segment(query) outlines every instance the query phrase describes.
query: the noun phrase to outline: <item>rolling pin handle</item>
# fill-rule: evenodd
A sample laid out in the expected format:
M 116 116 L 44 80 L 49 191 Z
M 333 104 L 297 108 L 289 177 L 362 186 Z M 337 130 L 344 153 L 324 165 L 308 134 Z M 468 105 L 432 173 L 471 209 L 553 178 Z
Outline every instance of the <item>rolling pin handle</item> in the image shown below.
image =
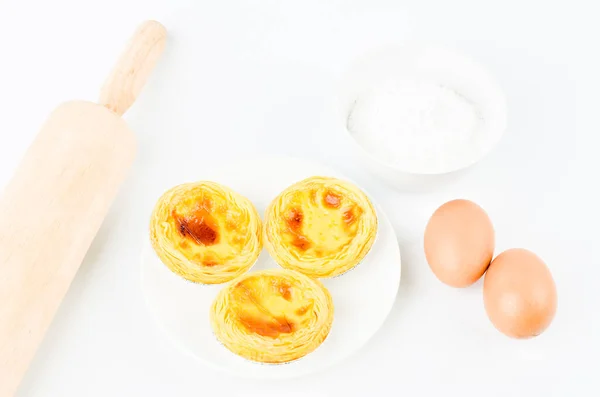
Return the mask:
M 140 93 L 165 47 L 166 41 L 166 28 L 158 22 L 150 20 L 141 24 L 131 39 L 127 47 L 105 82 L 100 94 L 99 103 L 121 116 L 130 108 Z

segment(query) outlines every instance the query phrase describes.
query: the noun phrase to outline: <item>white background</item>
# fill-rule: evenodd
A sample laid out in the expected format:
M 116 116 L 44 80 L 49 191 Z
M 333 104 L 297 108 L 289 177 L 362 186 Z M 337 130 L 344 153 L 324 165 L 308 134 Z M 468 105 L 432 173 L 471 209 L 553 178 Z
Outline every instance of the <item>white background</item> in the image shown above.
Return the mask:
M 20 390 L 19 396 L 316 396 L 415 395 L 500 396 L 598 396 L 598 307 L 600 195 L 599 184 L 600 76 L 598 11 L 592 1 L 458 0 L 380 1 L 272 0 L 236 1 L 162 0 L 44 1 L 0 0 L 0 185 L 4 185 L 49 111 L 64 99 L 96 99 L 100 85 L 138 22 L 155 17 L 167 26 L 170 37 L 164 57 L 140 99 L 125 118 L 139 136 L 139 152 L 136 163 L 69 292 Z M 143 304 L 139 283 L 139 256 L 159 181 L 176 172 L 182 179 L 201 178 L 204 171 L 241 155 L 282 154 L 323 160 L 355 179 L 378 200 L 393 221 L 403 253 L 403 278 L 395 307 L 383 328 L 362 350 L 340 366 L 312 377 L 278 382 L 238 380 L 214 372 L 176 350 L 154 325 Z M 408 194 L 391 190 L 358 167 L 341 138 L 341 127 L 332 115 L 331 84 L 352 58 L 378 45 L 409 40 L 425 40 L 462 49 L 482 62 L 497 76 L 509 100 L 509 130 L 498 148 L 460 181 L 426 194 Z M 428 269 L 420 246 L 426 219 L 437 206 L 454 197 L 472 198 L 486 209 L 496 226 L 498 251 L 518 245 L 533 250 L 546 260 L 557 282 L 560 303 L 555 321 L 545 334 L 531 341 L 512 341 L 497 332 L 487 319 L 482 305 L 481 282 L 463 291 L 442 286 Z

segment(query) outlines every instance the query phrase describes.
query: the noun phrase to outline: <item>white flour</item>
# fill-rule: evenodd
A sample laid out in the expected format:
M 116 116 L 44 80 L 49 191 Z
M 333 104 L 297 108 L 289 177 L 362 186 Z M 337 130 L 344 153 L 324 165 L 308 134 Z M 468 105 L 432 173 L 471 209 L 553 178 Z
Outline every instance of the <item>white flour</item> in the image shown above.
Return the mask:
M 480 126 L 481 120 L 478 111 L 473 104 L 453 90 L 430 81 L 400 80 L 375 87 L 359 96 L 351 110 L 348 120 L 348 129 L 360 145 L 378 159 L 388 164 L 407 171 L 426 173 L 443 171 L 465 162 L 465 156 L 474 156 L 478 151 L 477 146 L 481 143 L 477 133 L 481 130 Z

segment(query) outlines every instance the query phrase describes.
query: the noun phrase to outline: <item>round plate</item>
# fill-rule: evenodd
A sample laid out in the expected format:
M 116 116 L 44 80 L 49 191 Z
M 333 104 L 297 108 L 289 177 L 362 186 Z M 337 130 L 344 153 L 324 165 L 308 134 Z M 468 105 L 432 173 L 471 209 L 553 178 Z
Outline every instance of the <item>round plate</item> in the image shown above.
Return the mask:
M 400 252 L 394 231 L 387 217 L 374 201 L 379 221 L 379 229 L 375 243 L 366 257 L 358 266 L 344 274 L 334 278 L 321 280 L 331 293 L 336 308 L 331 331 L 324 343 L 309 355 L 290 363 L 279 365 L 254 363 L 235 355 L 218 342 L 212 331 L 209 321 L 209 309 L 214 298 L 223 285 L 200 285 L 189 282 L 171 272 L 161 262 L 147 242 L 142 254 L 142 288 L 148 308 L 160 326 L 177 346 L 214 368 L 226 371 L 242 377 L 269 379 L 294 377 L 320 371 L 345 359 L 364 345 L 382 325 L 393 305 L 397 294 L 401 275 Z M 295 182 L 313 175 L 330 176 L 349 179 L 326 167 L 303 159 L 258 159 L 232 165 L 206 175 L 198 175 L 202 179 L 212 180 L 228 186 L 249 198 L 263 215 L 269 202 L 285 188 Z M 264 249 L 251 271 L 278 266 Z M 175 179 L 172 185 L 183 182 Z

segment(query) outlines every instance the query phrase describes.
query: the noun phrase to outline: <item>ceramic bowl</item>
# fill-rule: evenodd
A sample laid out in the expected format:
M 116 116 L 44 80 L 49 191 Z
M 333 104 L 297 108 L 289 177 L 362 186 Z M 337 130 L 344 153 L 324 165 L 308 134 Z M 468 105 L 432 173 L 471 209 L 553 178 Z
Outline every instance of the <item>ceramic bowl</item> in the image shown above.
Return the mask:
M 405 45 L 398 45 L 379 49 L 363 56 L 354 62 L 340 79 L 337 86 L 337 118 L 356 155 L 365 167 L 378 177 L 395 187 L 404 190 L 429 190 L 456 177 L 485 157 L 501 139 L 507 127 L 507 106 L 503 91 L 491 74 L 479 63 L 467 56 L 449 49 L 429 46 Z M 363 147 L 354 137 L 348 126 L 348 121 L 357 98 L 371 88 L 394 80 L 417 79 L 423 81 L 431 81 L 454 90 L 473 104 L 479 113 L 480 119 L 477 143 L 464 148 L 464 154 L 455 156 L 441 166 L 437 165 L 425 169 L 422 164 L 403 164 L 401 168 L 395 164 L 387 163 L 379 156 Z

